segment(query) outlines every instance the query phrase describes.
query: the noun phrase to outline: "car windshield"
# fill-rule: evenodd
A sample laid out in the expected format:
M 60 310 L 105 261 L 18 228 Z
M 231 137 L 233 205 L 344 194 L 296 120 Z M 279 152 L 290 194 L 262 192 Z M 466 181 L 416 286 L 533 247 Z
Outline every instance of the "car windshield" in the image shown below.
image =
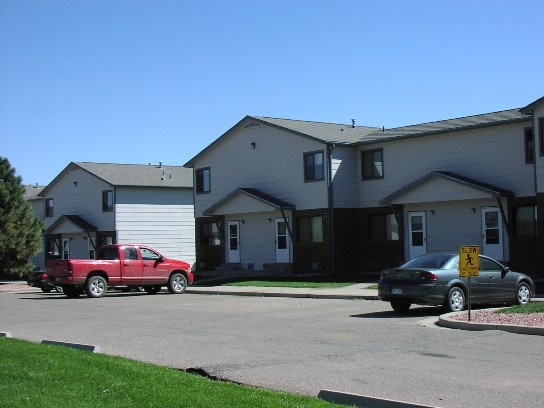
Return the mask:
M 431 254 L 429 255 L 424 255 L 413 259 L 402 265 L 402 268 L 414 268 L 437 269 L 441 269 L 445 267 L 449 266 L 450 262 L 456 255 L 448 254 Z

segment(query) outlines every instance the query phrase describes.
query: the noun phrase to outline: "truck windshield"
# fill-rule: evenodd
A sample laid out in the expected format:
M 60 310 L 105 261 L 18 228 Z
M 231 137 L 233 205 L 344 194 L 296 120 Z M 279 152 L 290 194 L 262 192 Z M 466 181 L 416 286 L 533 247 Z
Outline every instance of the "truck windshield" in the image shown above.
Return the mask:
M 98 250 L 97 254 L 96 259 L 101 260 L 118 260 L 119 258 L 118 252 L 118 248 L 114 247 L 103 247 Z

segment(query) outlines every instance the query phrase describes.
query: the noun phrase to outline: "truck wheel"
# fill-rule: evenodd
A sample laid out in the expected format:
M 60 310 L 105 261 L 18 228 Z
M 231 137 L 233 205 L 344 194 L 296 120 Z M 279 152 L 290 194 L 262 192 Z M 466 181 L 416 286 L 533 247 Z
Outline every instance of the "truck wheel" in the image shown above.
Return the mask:
M 63 286 L 62 288 L 65 295 L 69 298 L 78 298 L 81 293 L 81 288 L 77 286 L 73 286 L 72 285 L 68 286 Z
M 158 293 L 161 289 L 161 286 L 157 286 L 159 285 L 155 286 L 147 286 L 145 287 L 145 291 L 149 294 L 154 294 Z
M 107 290 L 107 282 L 105 278 L 99 275 L 93 275 L 88 278 L 85 284 L 85 291 L 89 297 L 99 298 L 104 296 Z
M 168 282 L 168 289 L 170 293 L 177 294 L 179 294 L 184 293 L 187 287 L 187 280 L 183 274 L 179 273 L 175 273 L 170 276 L 170 278 Z

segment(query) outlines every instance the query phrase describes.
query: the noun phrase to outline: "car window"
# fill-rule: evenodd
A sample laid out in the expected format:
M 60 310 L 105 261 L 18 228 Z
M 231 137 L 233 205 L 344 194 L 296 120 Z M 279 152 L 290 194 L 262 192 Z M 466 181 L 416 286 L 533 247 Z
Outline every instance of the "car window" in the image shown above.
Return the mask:
M 99 248 L 96 258 L 96 259 L 101 260 L 118 260 L 119 258 L 118 253 L 118 248 L 116 247 L 101 247 L 103 248 Z
M 402 267 L 409 268 L 418 268 L 435 269 L 439 269 L 443 268 L 446 263 L 452 258 L 452 255 L 446 254 L 434 254 L 430 255 L 426 255 L 415 258 L 403 265 Z
M 480 270 L 483 271 L 495 271 L 502 270 L 502 269 L 501 265 L 496 262 L 495 262 L 490 259 L 482 257 L 479 257 Z
M 141 253 L 143 261 L 144 260 L 156 260 L 159 258 L 159 254 L 153 251 L 148 248 L 140 248 Z
M 138 257 L 136 248 L 132 247 L 128 247 L 124 248 L 124 258 L 127 260 L 138 260 Z

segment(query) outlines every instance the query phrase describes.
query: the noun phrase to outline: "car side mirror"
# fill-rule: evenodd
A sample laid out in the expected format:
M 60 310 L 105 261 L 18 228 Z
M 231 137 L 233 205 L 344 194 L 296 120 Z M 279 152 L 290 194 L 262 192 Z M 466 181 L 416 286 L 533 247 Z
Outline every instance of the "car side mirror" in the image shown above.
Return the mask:
M 161 255 L 157 258 L 157 262 L 159 262 L 159 263 L 164 261 L 164 257 Z
M 503 268 L 503 273 L 507 273 L 510 272 L 510 268 L 506 266 L 504 267 Z

